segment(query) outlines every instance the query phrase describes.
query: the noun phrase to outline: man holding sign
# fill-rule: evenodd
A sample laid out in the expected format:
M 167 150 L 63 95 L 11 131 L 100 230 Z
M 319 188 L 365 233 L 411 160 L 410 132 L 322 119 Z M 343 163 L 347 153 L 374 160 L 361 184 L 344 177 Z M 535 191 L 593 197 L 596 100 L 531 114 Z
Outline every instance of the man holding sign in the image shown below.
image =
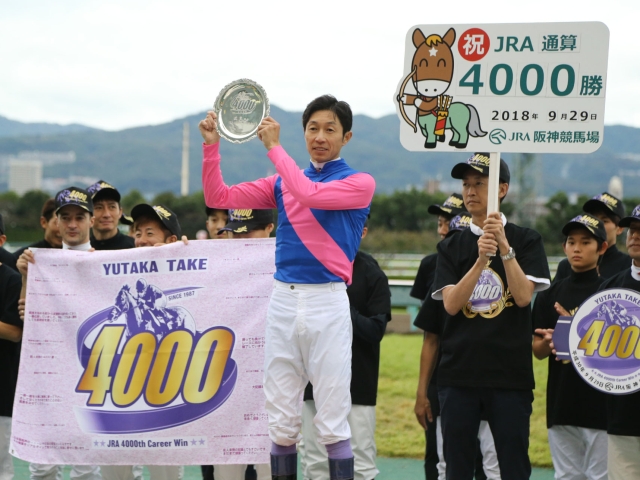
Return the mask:
M 300 397 L 308 381 L 313 383 L 317 412 L 314 422 L 318 428 L 320 443 L 327 447 L 331 479 L 352 479 L 354 468 L 347 417 L 351 406 L 350 392 L 352 328 L 346 285 L 351 283 L 352 267 L 375 188 L 375 182 L 370 175 L 352 170 L 340 156 L 341 148 L 351 140 L 352 113 L 348 104 L 326 95 L 313 100 L 305 109 L 302 120 L 306 145 L 311 158 L 310 166 L 302 171 L 279 143 L 279 123 L 268 116 L 258 127 L 258 136 L 268 150 L 268 156 L 278 173 L 270 177 L 229 187 L 224 183 L 220 169 L 219 136 L 215 112 L 210 112 L 198 126 L 204 139 L 203 186 L 207 205 L 222 208 L 278 209 L 278 226 L 275 282 L 267 318 L 264 384 L 272 445 L 271 458 L 273 479 L 289 480 L 296 479 L 296 443 L 300 440 L 301 416 Z
M 640 478 L 640 392 L 636 391 L 635 393 L 624 395 L 609 395 L 607 399 L 608 466 L 609 480 L 619 480 L 635 478 Z M 628 227 L 626 246 L 629 255 L 633 261 L 630 269 L 622 272 L 603 283 L 600 290 L 615 288 L 623 288 L 640 292 L 640 204 L 634 208 L 631 215 L 624 218 L 619 222 L 619 227 Z
M 438 389 L 441 411 L 444 456 L 447 466 L 446 478 L 458 480 L 472 479 L 474 474 L 476 443 L 482 412 L 487 416 L 494 438 L 502 480 L 530 478 L 531 470 L 528 454 L 529 428 L 534 386 L 531 352 L 531 316 L 530 303 L 534 292 L 548 288 L 550 276 L 541 237 L 537 232 L 511 224 L 499 212 L 487 212 L 489 192 L 488 183 L 490 159 L 487 153 L 475 153 L 467 162 L 454 165 L 452 178 L 461 179 L 465 207 L 472 217 L 470 228 L 438 244 L 438 259 L 432 297 L 443 302 L 449 317 L 443 326 L 440 339 L 442 355 L 439 367 Z M 508 193 L 510 177 L 508 166 L 500 159 L 498 197 L 501 201 Z

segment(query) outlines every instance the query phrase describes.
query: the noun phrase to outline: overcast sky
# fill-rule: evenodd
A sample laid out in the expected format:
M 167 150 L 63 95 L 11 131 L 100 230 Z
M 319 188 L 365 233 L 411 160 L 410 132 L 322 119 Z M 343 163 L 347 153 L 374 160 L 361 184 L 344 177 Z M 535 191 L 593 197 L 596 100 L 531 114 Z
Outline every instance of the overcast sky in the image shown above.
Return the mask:
M 219 90 L 230 81 L 244 77 L 254 79 L 266 89 L 271 103 L 287 110 L 302 111 L 309 100 L 326 92 L 348 101 L 355 112 L 377 117 L 395 112 L 394 93 L 403 73 L 404 39 L 409 28 L 417 24 L 510 23 L 602 20 L 611 29 L 605 123 L 640 127 L 640 2 L 636 0 L 552 0 L 520 1 L 506 0 L 427 2 L 400 0 L 367 1 L 325 0 L 320 2 L 294 1 L 157 0 L 152 2 L 133 0 L 24 0 L 18 1 L 0 0 L 0 115 L 26 122 L 80 123 L 110 130 L 165 122 L 211 108 Z

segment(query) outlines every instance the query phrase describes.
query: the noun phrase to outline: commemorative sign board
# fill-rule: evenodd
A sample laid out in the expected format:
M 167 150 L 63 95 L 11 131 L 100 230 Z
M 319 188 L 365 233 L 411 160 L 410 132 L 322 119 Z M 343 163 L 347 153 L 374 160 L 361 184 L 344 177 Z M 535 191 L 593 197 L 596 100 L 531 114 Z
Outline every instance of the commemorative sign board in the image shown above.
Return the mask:
M 394 97 L 401 122 L 400 139 L 403 146 L 409 151 L 486 151 L 542 153 L 590 153 L 600 148 L 603 138 L 609 31 L 601 21 L 572 23 L 446 25 L 418 25 L 407 31 L 403 73 Z
M 619 395 L 630 394 L 640 390 L 640 294 L 632 290 L 616 288 L 602 291 L 591 296 L 577 309 L 568 329 L 557 326 L 554 332 L 554 340 L 559 358 L 569 358 L 580 377 L 592 387 L 604 392 Z M 561 356 L 561 344 L 565 344 L 568 334 L 568 352 Z

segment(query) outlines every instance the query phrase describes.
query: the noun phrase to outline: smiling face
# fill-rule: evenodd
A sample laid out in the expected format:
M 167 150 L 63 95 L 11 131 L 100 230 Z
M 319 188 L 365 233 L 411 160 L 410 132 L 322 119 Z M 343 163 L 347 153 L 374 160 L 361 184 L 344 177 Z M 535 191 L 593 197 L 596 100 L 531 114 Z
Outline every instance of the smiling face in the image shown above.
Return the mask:
M 94 232 L 98 232 L 103 235 L 108 235 L 109 233 L 116 234 L 118 229 L 118 223 L 122 214 L 122 209 L 117 201 L 109 199 L 102 200 L 94 201 L 94 215 L 95 219 L 93 228 Z
M 148 247 L 153 246 L 158 243 L 172 243 L 177 241 L 177 237 L 164 227 L 160 220 L 144 217 L 140 217 L 134 224 L 134 231 L 135 247 Z
M 420 29 L 415 29 L 413 36 L 413 42 L 416 49 L 413 59 L 413 67 L 416 71 L 413 77 L 413 83 L 417 92 L 424 97 L 434 98 L 445 93 L 451 84 L 454 68 L 454 61 L 452 52 L 450 48 L 455 40 L 455 31 L 451 28 L 442 39 L 439 35 L 430 35 L 426 39 Z
M 606 242 L 599 249 L 597 240 L 585 228 L 577 228 L 570 231 L 563 246 L 565 253 L 573 271 L 578 272 L 584 272 L 592 269 L 596 267 L 598 262 L 599 257 L 603 254 L 607 247 Z
M 305 138 L 306 146 L 312 160 L 317 163 L 324 163 L 339 158 L 341 149 L 352 138 L 352 132 L 343 133 L 343 128 L 337 116 L 332 112 L 328 110 L 321 110 L 314 113 L 310 118 L 305 128 L 304 134 Z

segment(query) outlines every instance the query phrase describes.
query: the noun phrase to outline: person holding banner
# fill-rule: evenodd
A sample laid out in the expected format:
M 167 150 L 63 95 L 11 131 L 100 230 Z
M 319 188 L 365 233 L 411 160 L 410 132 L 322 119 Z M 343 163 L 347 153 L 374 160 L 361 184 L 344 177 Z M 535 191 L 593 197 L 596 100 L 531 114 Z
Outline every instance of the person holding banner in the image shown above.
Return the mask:
M 628 255 L 618 250 L 616 245 L 618 236 L 622 234 L 624 229 L 618 224 L 625 215 L 625 209 L 622 201 L 616 197 L 607 192 L 603 192 L 587 201 L 583 206 L 583 211 L 597 218 L 603 222 L 607 236 L 607 241 L 608 247 L 601 259 L 598 269 L 599 274 L 605 279 L 611 278 L 619 273 L 628 269 L 631 259 Z M 572 269 L 568 259 L 563 259 L 559 264 L 554 278 L 554 282 L 570 276 Z
M 90 194 L 86 190 L 71 186 L 58 192 L 55 197 L 56 215 L 62 240 L 63 249 L 86 251 L 91 250 L 90 231 L 94 221 L 93 212 L 93 205 Z M 30 463 L 29 467 L 31 480 L 56 480 L 62 477 L 62 465 L 53 465 Z M 101 480 L 100 467 L 92 465 L 73 465 L 70 475 L 74 480 Z M 33 252 L 28 248 L 20 256 L 17 263 L 18 268 L 23 278 L 23 287 L 21 298 L 25 297 L 26 293 L 25 289 L 27 284 L 28 264 L 34 262 Z
M 181 228 L 176 214 L 166 207 L 159 205 L 138 204 L 132 209 L 131 213 L 135 235 L 135 248 L 167 244 L 176 242 L 181 235 Z M 149 316 L 153 315 L 158 321 L 149 323 L 158 326 L 152 332 L 157 335 L 161 332 L 165 333 L 166 327 L 163 308 L 167 302 L 166 297 L 162 291 L 153 285 L 148 285 L 144 279 L 139 279 L 136 283 L 136 292 L 142 315 Z M 103 480 L 140 480 L 142 476 L 142 466 L 120 465 L 101 465 Z M 152 480 L 181 480 L 184 472 L 183 466 L 165 465 L 147 465 Z
M 587 479 L 592 480 L 607 480 L 606 394 L 592 387 L 582 380 L 569 360 L 561 361 L 554 355 L 553 334 L 559 315 L 570 316 L 586 299 L 595 294 L 604 280 L 598 273 L 597 267 L 607 249 L 607 234 L 604 223 L 594 216 L 583 214 L 574 218 L 563 227 L 562 232 L 566 237 L 563 247 L 571 267 L 571 276 L 553 282 L 550 288 L 537 296 L 533 308 L 533 323 L 535 331 L 532 348 L 535 356 L 541 360 L 548 357 L 547 399 L 546 404 L 549 447 L 553 461 L 556 477 L 569 480 Z
M 534 386 L 531 349 L 531 314 L 530 303 L 534 292 L 548 288 L 550 275 L 541 236 L 537 232 L 509 223 L 501 213 L 487 211 L 489 197 L 488 178 L 490 163 L 489 154 L 476 153 L 464 163 L 456 164 L 452 170 L 452 178 L 461 179 L 465 207 L 472 217 L 471 227 L 438 244 L 438 258 L 432 296 L 436 300 L 443 300 L 445 310 L 450 316 L 444 324 L 440 338 L 442 355 L 437 376 L 443 435 L 443 452 L 447 467 L 446 479 L 468 480 L 473 479 L 477 436 L 482 412 L 486 413 L 494 439 L 502 480 L 530 478 L 531 466 L 528 454 L 529 428 Z M 509 189 L 510 173 L 505 161 L 500 160 L 499 171 L 498 198 L 503 200 Z
M 11 480 L 14 474 L 13 459 L 9 452 L 10 446 L 12 415 L 18 373 L 20 349 L 20 343 L 22 336 L 22 322 L 19 317 L 18 308 L 21 286 L 21 277 L 14 269 L 4 264 L 0 264 L 0 401 L 0 480 Z M 3 219 L 0 213 L 0 246 L 4 245 L 6 238 Z
M 212 238 L 225 238 L 220 235 L 229 233 L 231 238 L 237 239 L 254 238 L 269 238 L 274 227 L 272 210 L 268 209 L 261 210 L 253 209 L 232 209 L 228 211 L 228 222 L 221 228 L 213 232 Z M 214 468 L 216 480 L 244 480 L 246 476 L 245 470 L 250 466 L 239 464 L 214 464 Z M 270 464 L 259 464 L 255 466 L 255 472 L 257 480 L 269 480 L 271 476 Z
M 319 442 L 327 447 L 331 479 L 353 479 L 354 463 L 347 417 L 351 406 L 350 394 L 352 327 L 346 286 L 351 283 L 352 267 L 375 188 L 375 182 L 371 176 L 351 169 L 340 156 L 340 151 L 351 139 L 352 113 L 348 104 L 326 94 L 310 102 L 302 116 L 305 142 L 311 158 L 309 168 L 301 170 L 280 144 L 280 125 L 271 117 L 264 118 L 258 129 L 258 136 L 268 150 L 267 155 L 278 173 L 270 177 L 229 187 L 224 183 L 220 168 L 220 137 L 216 128 L 217 117 L 213 111 L 198 125 L 204 140 L 203 183 L 206 205 L 222 208 L 278 209 L 278 226 L 275 281 L 267 319 L 264 384 L 269 420 L 269 434 L 272 441 L 271 459 L 273 479 L 292 480 L 296 478 L 296 443 L 300 441 L 301 411 L 299 399 L 308 381 L 313 384 L 317 411 L 314 421 L 319 431 Z
M 640 392 L 625 395 L 607 395 L 608 466 L 609 480 L 624 480 L 640 478 Z M 601 285 L 600 290 L 604 290 L 612 288 L 626 288 L 640 293 L 640 204 L 634 208 L 631 215 L 624 218 L 619 223 L 619 227 L 628 227 L 626 243 L 627 250 L 632 260 L 632 267 L 607 280 Z

